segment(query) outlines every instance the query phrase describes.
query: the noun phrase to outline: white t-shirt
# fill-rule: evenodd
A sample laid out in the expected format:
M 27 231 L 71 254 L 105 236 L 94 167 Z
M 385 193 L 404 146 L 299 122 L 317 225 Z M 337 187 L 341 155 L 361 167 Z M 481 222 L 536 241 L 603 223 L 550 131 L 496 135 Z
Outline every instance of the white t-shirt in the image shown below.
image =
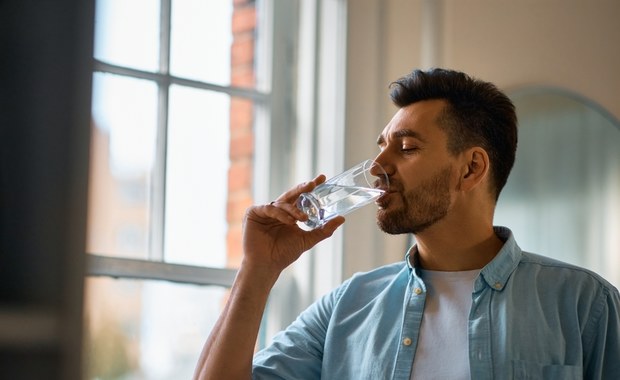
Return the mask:
M 471 307 L 473 284 L 481 270 L 451 272 L 420 270 L 420 274 L 427 287 L 427 292 L 423 317 L 410 380 L 431 380 L 435 379 L 452 380 L 470 379 L 470 373 L 468 347 L 468 318 Z

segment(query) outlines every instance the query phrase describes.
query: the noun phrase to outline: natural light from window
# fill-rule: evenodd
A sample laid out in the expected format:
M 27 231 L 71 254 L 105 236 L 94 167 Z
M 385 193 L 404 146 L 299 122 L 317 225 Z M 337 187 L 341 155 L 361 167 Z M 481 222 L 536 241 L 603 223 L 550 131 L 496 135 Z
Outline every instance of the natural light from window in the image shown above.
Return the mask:
M 233 1 L 171 0 L 167 3 L 159 0 L 97 0 L 96 5 L 95 58 L 98 65 L 93 75 L 91 166 L 87 253 L 117 259 L 135 259 L 131 264 L 141 270 L 140 260 L 214 268 L 234 267 L 236 261 L 230 257 L 231 233 L 241 228 L 231 221 L 231 194 L 247 203 L 251 185 L 244 179 L 242 192 L 231 193 L 232 154 L 240 150 L 251 155 L 251 150 L 237 148 L 236 140 L 252 143 L 238 123 L 252 130 L 254 100 L 230 94 L 226 86 L 235 85 L 233 33 L 243 33 L 242 38 L 249 36 L 249 66 L 253 65 L 255 26 L 246 22 L 252 29 L 235 31 L 233 25 Z M 197 285 L 189 280 L 186 284 L 150 279 L 146 268 L 143 275 L 132 278 L 100 275 L 87 278 L 85 310 L 88 330 L 86 344 L 89 379 L 155 379 L 190 378 L 201 348 L 223 305 L 227 290 L 224 286 Z M 234 7 L 254 18 L 255 1 L 234 1 Z M 243 159 L 244 165 L 251 167 L 251 157 Z M 239 87 L 251 87 L 246 80 Z

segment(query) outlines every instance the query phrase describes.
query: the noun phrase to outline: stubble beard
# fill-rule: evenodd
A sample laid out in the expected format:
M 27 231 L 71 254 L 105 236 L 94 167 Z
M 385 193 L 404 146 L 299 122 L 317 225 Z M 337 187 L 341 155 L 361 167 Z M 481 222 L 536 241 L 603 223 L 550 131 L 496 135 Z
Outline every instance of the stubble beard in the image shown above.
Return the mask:
M 440 171 L 437 175 L 423 183 L 414 189 L 404 192 L 400 192 L 403 206 L 395 210 L 379 209 L 377 213 L 377 223 L 380 229 L 389 234 L 397 234 L 410 233 L 415 234 L 420 233 L 444 218 L 448 213 L 450 206 L 450 184 L 451 170 L 449 167 Z

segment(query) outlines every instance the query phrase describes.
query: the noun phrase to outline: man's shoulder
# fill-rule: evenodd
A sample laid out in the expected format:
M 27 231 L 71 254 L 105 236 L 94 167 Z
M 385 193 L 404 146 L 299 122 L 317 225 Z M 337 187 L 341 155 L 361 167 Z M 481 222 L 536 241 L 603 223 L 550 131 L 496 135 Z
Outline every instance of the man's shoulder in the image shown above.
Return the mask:
M 361 281 L 363 282 L 384 279 L 391 279 L 402 272 L 409 271 L 405 261 L 402 261 L 385 265 L 363 272 L 359 272 L 353 275 L 350 280 L 353 281 Z
M 386 265 L 364 272 L 360 272 L 356 273 L 345 282 L 342 290 L 347 292 L 358 291 L 368 292 L 381 291 L 386 288 L 396 284 L 400 286 L 406 285 L 410 271 L 404 260 L 403 261 Z
M 619 292 L 614 286 L 601 276 L 595 272 L 584 267 L 542 255 L 523 251 L 519 265 L 519 272 L 523 273 L 527 273 L 540 279 L 547 279 L 563 286 L 587 286 L 600 289 L 606 291 Z

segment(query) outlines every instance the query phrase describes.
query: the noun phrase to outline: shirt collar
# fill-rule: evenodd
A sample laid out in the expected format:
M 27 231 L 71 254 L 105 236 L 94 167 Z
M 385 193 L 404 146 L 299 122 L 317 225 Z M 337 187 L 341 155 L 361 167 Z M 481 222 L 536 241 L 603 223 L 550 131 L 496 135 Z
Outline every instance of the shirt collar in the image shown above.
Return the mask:
M 520 261 L 522 252 L 515 240 L 512 231 L 505 227 L 498 226 L 493 228 L 496 234 L 504 243 L 497 255 L 481 270 L 480 275 L 476 281 L 474 287 L 474 292 L 482 291 L 486 283 L 492 289 L 499 291 L 503 290 L 510 276 L 517 266 Z M 414 272 L 416 276 L 420 277 L 417 269 L 419 267 L 419 262 L 417 245 L 413 245 L 406 254 L 405 260 L 410 272 Z
M 499 291 L 503 290 L 510 276 L 519 264 L 522 254 L 520 247 L 518 246 L 511 230 L 505 227 L 494 227 L 495 234 L 505 243 L 498 253 L 481 271 L 481 275 L 476 282 L 474 286 L 474 292 L 482 291 L 484 285 L 483 280 L 490 287 L 495 290 Z
M 405 261 L 410 272 L 414 272 L 417 274 L 416 268 L 420 268 L 419 261 L 419 257 L 418 253 L 417 244 L 415 244 L 411 247 L 410 247 L 405 256 Z

